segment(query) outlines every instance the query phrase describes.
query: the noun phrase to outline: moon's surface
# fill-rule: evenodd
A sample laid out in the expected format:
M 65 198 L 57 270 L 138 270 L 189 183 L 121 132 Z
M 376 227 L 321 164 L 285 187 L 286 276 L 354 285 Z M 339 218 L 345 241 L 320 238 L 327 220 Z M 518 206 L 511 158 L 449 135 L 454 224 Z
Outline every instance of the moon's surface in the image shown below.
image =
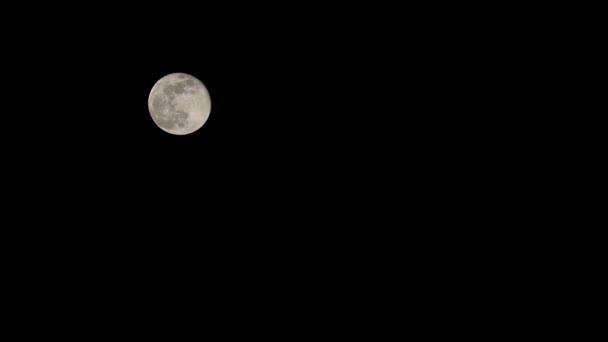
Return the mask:
M 166 76 L 157 81 L 150 92 L 148 100 L 148 105 L 151 116 L 156 125 L 167 133 L 178 135 L 184 135 L 192 133 L 196 131 L 202 127 L 208 119 L 211 109 L 211 101 L 208 91 L 202 82 L 196 78 L 188 74 L 182 73 L 174 73 Z

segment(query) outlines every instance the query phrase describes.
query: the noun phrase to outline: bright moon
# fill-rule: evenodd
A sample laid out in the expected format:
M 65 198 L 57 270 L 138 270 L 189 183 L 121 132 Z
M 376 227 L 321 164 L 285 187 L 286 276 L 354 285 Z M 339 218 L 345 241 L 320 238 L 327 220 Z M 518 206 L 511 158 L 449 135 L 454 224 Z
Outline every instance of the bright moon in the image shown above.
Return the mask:
M 182 73 L 174 73 L 166 76 L 157 81 L 149 94 L 148 105 L 151 116 L 156 125 L 167 133 L 178 135 L 184 135 L 192 133 L 196 131 L 202 127 L 208 119 L 211 109 L 211 102 L 209 94 L 206 88 L 202 82 L 196 78 L 188 74 Z

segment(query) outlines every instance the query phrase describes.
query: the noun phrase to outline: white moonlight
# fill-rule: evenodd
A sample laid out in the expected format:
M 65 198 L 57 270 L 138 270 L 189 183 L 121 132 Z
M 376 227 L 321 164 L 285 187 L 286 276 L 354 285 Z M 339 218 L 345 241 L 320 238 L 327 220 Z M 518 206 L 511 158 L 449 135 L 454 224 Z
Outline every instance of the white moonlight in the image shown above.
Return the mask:
M 148 100 L 148 105 L 151 116 L 156 125 L 167 133 L 178 135 L 184 135 L 192 133 L 196 131 L 202 127 L 208 119 L 211 109 L 211 100 L 207 89 L 201 81 L 191 75 L 183 73 L 174 73 L 166 76 L 157 81 L 150 92 Z

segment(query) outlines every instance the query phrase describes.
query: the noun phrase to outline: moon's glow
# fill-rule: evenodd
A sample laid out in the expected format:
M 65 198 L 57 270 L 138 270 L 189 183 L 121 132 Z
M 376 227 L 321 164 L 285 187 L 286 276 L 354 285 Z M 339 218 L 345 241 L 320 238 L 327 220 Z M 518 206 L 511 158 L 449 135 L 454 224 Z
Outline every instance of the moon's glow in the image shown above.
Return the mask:
M 190 75 L 182 73 L 174 73 L 161 78 L 153 87 L 150 93 L 148 101 L 148 105 L 151 116 L 156 125 L 163 130 L 169 133 L 177 135 L 184 135 L 189 134 L 201 128 L 207 120 L 211 110 L 211 103 L 208 91 L 201 81 Z

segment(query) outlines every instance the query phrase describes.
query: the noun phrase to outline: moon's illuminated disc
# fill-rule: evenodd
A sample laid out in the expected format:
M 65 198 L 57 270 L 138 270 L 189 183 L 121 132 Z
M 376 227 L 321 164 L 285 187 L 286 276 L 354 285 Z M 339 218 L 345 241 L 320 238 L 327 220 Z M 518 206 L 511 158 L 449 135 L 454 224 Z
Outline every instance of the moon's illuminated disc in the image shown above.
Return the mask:
M 148 104 L 149 110 L 152 118 L 158 127 L 169 133 L 177 135 L 184 135 L 192 133 L 196 131 L 202 127 L 208 119 L 211 109 L 211 101 L 208 91 L 202 82 L 196 78 L 188 74 L 182 73 L 174 73 L 161 78 L 153 87 L 149 95 Z

